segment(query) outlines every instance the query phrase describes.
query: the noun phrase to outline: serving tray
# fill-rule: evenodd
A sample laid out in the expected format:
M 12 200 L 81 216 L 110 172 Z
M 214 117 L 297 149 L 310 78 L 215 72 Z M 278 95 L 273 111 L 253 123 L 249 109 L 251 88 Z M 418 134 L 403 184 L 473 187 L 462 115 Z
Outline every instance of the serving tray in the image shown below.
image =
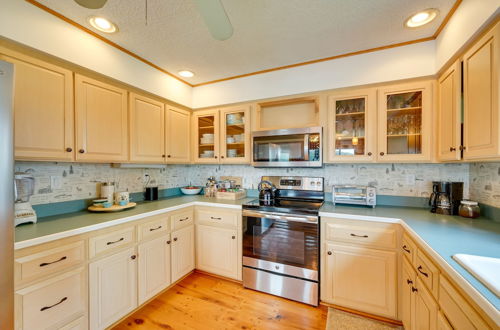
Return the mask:
M 88 207 L 88 210 L 92 212 L 115 212 L 124 210 L 132 208 L 136 206 L 137 205 L 135 202 L 131 202 L 126 205 L 122 206 L 118 205 L 114 205 L 108 208 L 104 208 L 103 206 L 93 206 L 93 205 Z

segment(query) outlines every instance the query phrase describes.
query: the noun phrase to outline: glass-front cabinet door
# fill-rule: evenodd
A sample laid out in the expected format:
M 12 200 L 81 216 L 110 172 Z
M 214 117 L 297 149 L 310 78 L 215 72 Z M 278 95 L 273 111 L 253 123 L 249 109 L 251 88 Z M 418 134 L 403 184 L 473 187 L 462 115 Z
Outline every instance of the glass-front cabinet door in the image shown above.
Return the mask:
M 218 110 L 211 110 L 209 111 L 204 111 L 194 112 L 193 117 L 194 135 L 194 160 L 198 163 L 219 163 L 219 114 Z
M 431 96 L 432 82 L 424 82 L 405 85 L 397 85 L 379 90 L 379 136 L 378 161 L 430 161 L 431 155 L 430 147 L 431 131 Z
M 221 127 L 221 134 L 220 143 L 221 149 L 220 153 L 221 163 L 250 163 L 250 111 L 249 106 L 240 106 L 238 107 L 234 107 L 222 109 L 220 111 Z
M 357 162 L 372 161 L 375 159 L 376 135 L 376 93 L 374 89 L 353 91 L 348 94 L 334 94 L 329 97 L 328 126 L 329 131 L 328 156 L 328 160 L 332 162 Z

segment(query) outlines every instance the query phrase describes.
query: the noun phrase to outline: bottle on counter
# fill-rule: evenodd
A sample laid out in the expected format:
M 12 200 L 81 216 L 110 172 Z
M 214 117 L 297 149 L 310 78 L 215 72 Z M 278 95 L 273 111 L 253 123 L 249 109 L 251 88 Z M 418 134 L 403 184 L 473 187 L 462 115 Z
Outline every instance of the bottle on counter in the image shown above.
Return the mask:
M 478 202 L 467 200 L 463 200 L 462 199 L 461 204 L 459 207 L 459 215 L 463 217 L 470 218 L 476 218 L 480 216 L 480 208 L 478 204 Z

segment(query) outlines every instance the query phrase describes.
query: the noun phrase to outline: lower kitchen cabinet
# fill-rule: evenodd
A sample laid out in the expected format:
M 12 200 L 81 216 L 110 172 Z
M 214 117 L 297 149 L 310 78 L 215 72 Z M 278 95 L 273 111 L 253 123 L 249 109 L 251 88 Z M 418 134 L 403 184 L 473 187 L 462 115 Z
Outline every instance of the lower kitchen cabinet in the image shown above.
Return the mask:
M 437 322 L 438 306 L 430 293 L 424 286 L 422 281 L 417 277 L 416 282 L 415 290 L 412 290 L 415 295 L 415 310 L 413 319 L 415 325 L 415 329 L 421 329 L 434 330 L 437 326 Z
M 143 243 L 138 246 L 138 303 L 140 305 L 167 287 L 171 282 L 171 273 L 170 261 L 171 245 L 170 234 L 162 237 Z
M 237 279 L 238 275 L 238 242 L 236 229 L 222 228 L 197 224 L 196 227 L 196 268 L 208 272 L 230 278 Z
M 387 251 L 330 243 L 325 243 L 326 255 L 324 259 L 323 269 L 326 273 L 323 285 L 326 290 L 321 299 L 329 303 L 354 309 L 361 311 L 394 319 L 396 318 L 396 299 L 397 285 L 396 280 L 397 268 L 396 264 L 397 254 L 393 251 Z
M 453 330 L 453 328 L 448 321 L 442 312 L 438 312 L 437 321 L 437 330 Z
M 135 248 L 130 248 L 89 264 L 89 282 L 90 304 L 90 329 L 104 329 L 118 320 L 137 307 L 137 270 Z
M 400 286 L 401 290 L 401 304 L 400 317 L 405 329 L 410 330 L 414 328 L 414 313 L 413 309 L 415 305 L 415 296 L 413 293 L 415 289 L 416 274 L 411 265 L 403 258 L 402 274 L 401 279 L 402 282 Z
M 174 231 L 171 235 L 172 239 L 171 253 L 172 259 L 171 266 L 172 282 L 175 282 L 190 272 L 195 268 L 194 229 L 193 225 Z

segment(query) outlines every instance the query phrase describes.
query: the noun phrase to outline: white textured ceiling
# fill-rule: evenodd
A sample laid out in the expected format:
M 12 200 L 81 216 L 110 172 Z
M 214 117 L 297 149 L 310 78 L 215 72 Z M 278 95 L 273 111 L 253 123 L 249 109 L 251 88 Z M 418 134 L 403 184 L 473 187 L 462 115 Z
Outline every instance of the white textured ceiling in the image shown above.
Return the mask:
M 102 9 L 94 10 L 86 9 L 69 0 L 38 0 L 39 2 L 84 26 L 89 27 L 86 18 L 94 14 L 106 17 L 118 25 L 120 31 L 115 34 L 99 34 L 174 74 L 183 69 L 189 69 L 196 73 L 194 78 L 181 78 L 195 84 L 266 69 L 397 43 L 428 37 L 432 36 L 456 0 L 221 0 L 234 28 L 234 35 L 226 41 L 213 40 L 192 0 L 148 0 L 148 17 L 146 26 L 145 11 L 145 0 L 110 0 Z M 440 10 L 438 18 L 429 25 L 414 30 L 403 27 L 404 20 L 413 13 L 426 8 L 436 8 Z

